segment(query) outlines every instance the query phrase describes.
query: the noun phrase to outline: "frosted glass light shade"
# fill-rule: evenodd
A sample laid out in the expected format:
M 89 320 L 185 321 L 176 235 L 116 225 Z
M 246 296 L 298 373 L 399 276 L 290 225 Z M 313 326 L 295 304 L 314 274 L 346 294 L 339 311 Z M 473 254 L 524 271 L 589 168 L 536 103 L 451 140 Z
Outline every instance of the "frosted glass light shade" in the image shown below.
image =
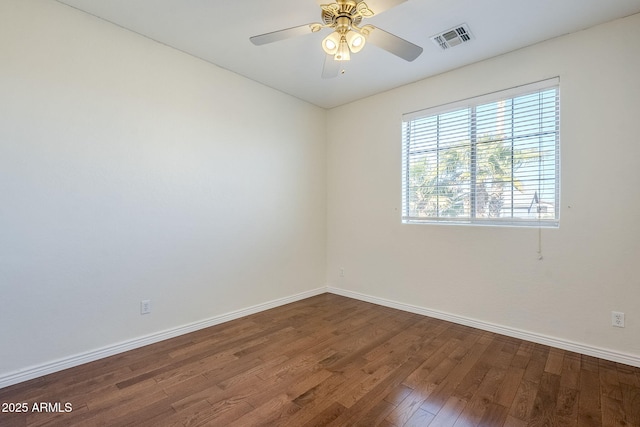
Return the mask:
M 346 33 L 345 38 L 351 52 L 356 53 L 360 51 L 365 46 L 366 40 L 363 35 L 352 30 L 351 30 Z
M 325 52 L 330 55 L 334 55 L 338 52 L 341 39 L 340 34 L 336 32 L 333 32 L 327 36 L 322 42 L 322 47 Z

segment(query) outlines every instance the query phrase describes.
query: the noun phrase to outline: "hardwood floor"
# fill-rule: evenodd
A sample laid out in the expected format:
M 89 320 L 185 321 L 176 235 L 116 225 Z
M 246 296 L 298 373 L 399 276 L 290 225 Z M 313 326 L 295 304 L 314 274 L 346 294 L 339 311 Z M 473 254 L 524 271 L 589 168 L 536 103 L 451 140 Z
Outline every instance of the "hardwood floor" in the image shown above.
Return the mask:
M 330 294 L 325 294 L 16 385 L 0 390 L 0 404 L 27 403 L 28 413 L 0 413 L 0 426 L 197 426 L 201 425 L 228 426 L 489 426 L 640 426 L 640 369 Z M 41 405 L 56 412 L 33 412 L 33 404 Z M 64 412 L 66 403 L 71 404 L 72 412 Z

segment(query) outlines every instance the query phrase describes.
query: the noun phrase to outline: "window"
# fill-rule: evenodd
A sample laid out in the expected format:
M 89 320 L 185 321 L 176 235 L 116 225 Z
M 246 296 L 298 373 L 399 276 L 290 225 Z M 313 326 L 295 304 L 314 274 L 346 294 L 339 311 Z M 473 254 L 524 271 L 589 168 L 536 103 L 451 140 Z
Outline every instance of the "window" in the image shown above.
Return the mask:
M 435 223 L 537 226 L 558 227 L 559 217 L 559 79 L 552 79 L 439 107 L 403 115 L 402 222 L 407 223 Z

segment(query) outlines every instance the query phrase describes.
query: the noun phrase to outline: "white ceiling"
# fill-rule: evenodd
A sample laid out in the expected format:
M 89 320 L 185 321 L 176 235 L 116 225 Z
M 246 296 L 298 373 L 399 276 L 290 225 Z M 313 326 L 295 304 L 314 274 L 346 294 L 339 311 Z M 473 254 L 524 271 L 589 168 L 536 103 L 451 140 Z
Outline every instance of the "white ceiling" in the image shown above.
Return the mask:
M 255 46 L 248 40 L 250 36 L 314 22 L 320 22 L 320 9 L 316 0 L 57 0 L 162 43 L 319 106 L 330 108 L 548 39 L 640 12 L 640 0 L 410 0 L 364 21 L 425 48 L 423 54 L 412 62 L 407 62 L 369 43 L 347 63 L 346 72 L 334 79 L 321 79 L 321 73 L 325 55 L 320 46 L 321 40 L 329 33 L 328 29 L 267 45 Z M 475 38 L 470 42 L 442 52 L 429 37 L 465 22 Z M 387 0 L 370 0 L 372 4 Z

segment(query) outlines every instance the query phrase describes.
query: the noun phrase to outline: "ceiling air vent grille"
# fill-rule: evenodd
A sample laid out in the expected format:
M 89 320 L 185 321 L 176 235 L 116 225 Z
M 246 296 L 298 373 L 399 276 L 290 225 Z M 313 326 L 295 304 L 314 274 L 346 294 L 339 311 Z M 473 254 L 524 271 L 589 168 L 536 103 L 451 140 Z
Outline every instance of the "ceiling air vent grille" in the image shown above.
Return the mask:
M 443 50 L 447 50 L 448 49 L 469 41 L 472 39 L 472 35 L 467 25 L 463 24 L 453 28 L 431 37 L 432 41 L 437 45 Z

